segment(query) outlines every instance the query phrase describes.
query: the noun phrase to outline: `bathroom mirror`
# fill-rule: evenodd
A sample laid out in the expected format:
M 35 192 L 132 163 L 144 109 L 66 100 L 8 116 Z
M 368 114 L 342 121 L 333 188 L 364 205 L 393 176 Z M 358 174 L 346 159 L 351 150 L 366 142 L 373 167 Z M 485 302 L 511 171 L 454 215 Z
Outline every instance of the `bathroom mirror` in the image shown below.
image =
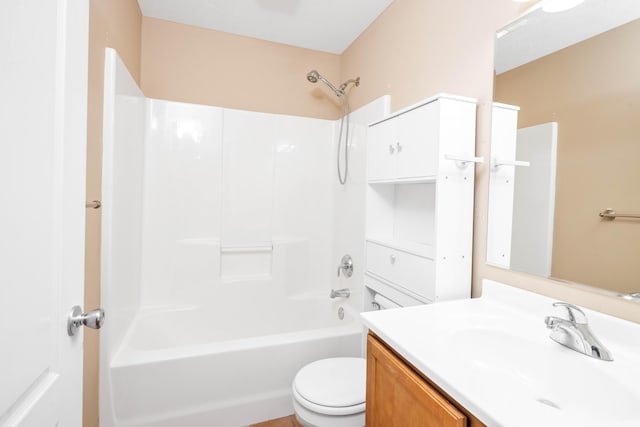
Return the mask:
M 487 263 L 501 267 L 557 280 L 579 283 L 617 294 L 640 292 L 640 218 L 626 217 L 604 218 L 598 215 L 609 208 L 620 214 L 640 215 L 640 39 L 640 0 L 586 0 L 575 8 L 557 13 L 548 13 L 537 7 L 497 32 L 494 87 L 487 252 Z

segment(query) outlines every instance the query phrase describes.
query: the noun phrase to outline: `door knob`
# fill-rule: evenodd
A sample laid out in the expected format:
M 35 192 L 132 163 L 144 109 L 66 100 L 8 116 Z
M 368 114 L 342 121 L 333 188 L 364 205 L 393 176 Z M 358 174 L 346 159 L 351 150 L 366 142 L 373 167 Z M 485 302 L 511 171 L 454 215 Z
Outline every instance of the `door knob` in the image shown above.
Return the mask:
M 80 306 L 74 306 L 68 316 L 67 331 L 69 336 L 74 336 L 79 328 L 83 325 L 93 329 L 100 329 L 104 323 L 105 317 L 105 312 L 101 309 L 96 309 L 83 314 L 82 310 Z

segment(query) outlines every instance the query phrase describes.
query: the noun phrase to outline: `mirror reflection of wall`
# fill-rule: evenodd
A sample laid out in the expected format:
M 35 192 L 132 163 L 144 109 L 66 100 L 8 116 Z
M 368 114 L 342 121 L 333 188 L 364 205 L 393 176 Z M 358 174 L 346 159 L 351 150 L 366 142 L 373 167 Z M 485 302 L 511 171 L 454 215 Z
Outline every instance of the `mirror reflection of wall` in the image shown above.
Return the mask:
M 518 138 L 512 142 L 517 146 L 515 159 L 532 162 L 530 168 L 511 167 L 514 174 L 512 218 L 513 224 L 510 230 L 510 259 L 507 265 L 491 255 L 498 253 L 491 239 L 498 225 L 491 217 L 497 209 L 491 195 L 499 181 L 493 167 L 491 175 L 489 233 L 487 262 L 515 270 L 542 276 L 586 284 L 618 293 L 640 292 L 640 219 L 623 219 L 607 220 L 599 217 L 599 212 L 611 207 L 619 212 L 640 213 L 640 54 L 640 19 L 632 21 L 512 69 L 501 70 L 505 53 L 499 46 L 519 31 L 531 25 L 547 26 L 546 19 L 552 19 L 555 26 L 562 25 L 563 16 L 546 14 L 539 9 L 510 26 L 511 30 L 497 39 L 494 101 L 520 107 L 517 117 Z M 524 142 L 520 134 L 545 123 L 555 123 L 557 127 L 557 167 L 554 186 L 538 178 L 538 189 L 543 188 L 556 193 L 547 193 L 547 200 L 534 199 L 536 180 L 520 186 L 518 173 L 530 173 L 542 163 L 530 153 L 525 154 Z M 540 218 L 543 214 L 535 212 L 545 203 L 550 204 L 552 241 L 549 272 L 544 259 L 532 259 L 531 253 L 545 253 L 535 249 L 542 237 L 530 217 Z M 608 19 L 607 10 L 625 6 L 640 9 L 637 2 L 597 0 L 586 0 L 575 13 L 587 13 L 581 7 L 605 7 L 590 17 L 593 22 Z M 535 44 L 536 40 L 520 40 L 523 50 Z M 570 32 L 573 23 L 567 20 L 562 33 Z M 628 16 L 639 16 L 640 10 L 622 12 Z M 531 27 L 525 30 L 531 36 L 537 34 Z M 553 180 L 553 171 L 547 171 L 545 176 Z

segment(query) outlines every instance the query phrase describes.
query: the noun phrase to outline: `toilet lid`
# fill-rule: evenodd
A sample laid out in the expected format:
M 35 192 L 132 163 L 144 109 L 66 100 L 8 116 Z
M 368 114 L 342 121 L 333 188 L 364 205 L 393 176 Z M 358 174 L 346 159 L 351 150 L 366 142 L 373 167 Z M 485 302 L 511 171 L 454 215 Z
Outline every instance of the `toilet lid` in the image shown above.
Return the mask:
M 294 386 L 299 395 L 308 401 L 320 406 L 331 407 L 344 407 L 358 405 L 364 403 L 366 394 L 366 360 L 362 358 L 331 358 L 315 361 L 305 366 L 299 371 L 294 380 Z

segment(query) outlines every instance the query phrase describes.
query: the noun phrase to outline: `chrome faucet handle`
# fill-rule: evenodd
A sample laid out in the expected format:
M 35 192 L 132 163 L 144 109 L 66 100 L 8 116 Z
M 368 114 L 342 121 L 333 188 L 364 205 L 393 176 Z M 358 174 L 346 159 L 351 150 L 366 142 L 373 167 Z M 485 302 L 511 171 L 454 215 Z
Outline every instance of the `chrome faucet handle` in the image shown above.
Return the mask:
M 349 288 L 342 288 L 344 289 L 339 289 L 337 290 L 331 289 L 330 298 L 342 297 L 346 298 L 350 297 L 350 293 L 351 293 Z
M 588 324 L 587 316 L 580 308 L 572 304 L 564 302 L 554 302 L 552 307 L 562 307 L 566 308 L 567 314 L 567 319 L 571 322 L 578 324 Z
M 351 277 L 354 269 L 352 257 L 348 254 L 347 254 L 342 257 L 339 267 L 338 265 L 337 276 L 339 277 L 341 272 L 347 278 Z

